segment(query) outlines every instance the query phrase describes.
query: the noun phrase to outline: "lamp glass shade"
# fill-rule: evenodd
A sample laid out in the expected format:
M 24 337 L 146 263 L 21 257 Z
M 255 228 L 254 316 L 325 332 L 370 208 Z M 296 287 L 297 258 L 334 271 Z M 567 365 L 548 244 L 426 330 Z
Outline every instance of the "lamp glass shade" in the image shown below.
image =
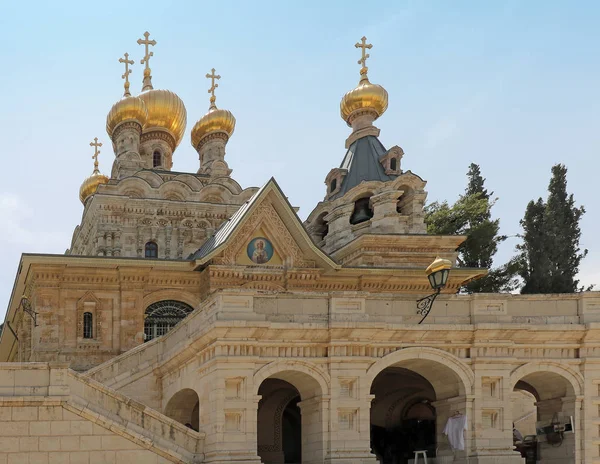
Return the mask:
M 431 287 L 435 290 L 441 289 L 446 285 L 449 275 L 449 269 L 442 269 L 435 272 L 431 273 L 428 277 Z

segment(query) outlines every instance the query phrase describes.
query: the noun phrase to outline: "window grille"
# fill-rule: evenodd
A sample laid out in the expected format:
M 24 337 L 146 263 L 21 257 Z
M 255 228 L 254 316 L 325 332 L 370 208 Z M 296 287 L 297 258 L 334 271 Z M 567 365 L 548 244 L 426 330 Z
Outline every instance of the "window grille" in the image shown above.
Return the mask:
M 153 304 L 148 307 L 145 312 L 144 335 L 145 342 L 165 334 L 190 313 L 194 309 L 185 303 L 173 300 L 165 300 Z
M 160 152 L 161 151 L 156 150 L 153 154 L 153 167 L 160 167 L 162 164 L 162 156 Z
M 93 337 L 93 317 L 92 313 L 86 311 L 83 315 L 83 338 L 88 339 L 92 339 Z

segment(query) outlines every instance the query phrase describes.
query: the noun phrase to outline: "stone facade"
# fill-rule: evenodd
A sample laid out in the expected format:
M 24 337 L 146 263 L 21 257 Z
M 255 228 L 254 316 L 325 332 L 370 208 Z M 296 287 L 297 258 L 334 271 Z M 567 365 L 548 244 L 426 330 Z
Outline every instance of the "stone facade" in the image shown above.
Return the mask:
M 65 379 L 59 389 L 67 404 L 86 404 L 93 413 L 106 416 L 153 442 L 160 440 L 161 450 L 145 449 L 172 462 L 243 463 L 282 463 L 297 456 L 304 463 L 373 463 L 387 459 L 372 437 L 413 419 L 431 424 L 429 451 L 440 462 L 522 463 L 513 449 L 512 424 L 523 416 L 515 417 L 515 391 L 525 391 L 535 397 L 536 419 L 550 424 L 555 417 L 572 417 L 576 433 L 565 433 L 560 447 L 539 442 L 542 463 L 591 463 L 598 459 L 598 430 L 584 425 L 599 419 L 595 398 L 600 384 L 599 295 L 593 292 L 575 295 L 454 295 L 455 289 L 480 271 L 454 269 L 445 293 L 439 297 L 425 325 L 418 325 L 415 299 L 427 292 L 428 284 L 422 269 L 342 267 L 316 247 L 273 182 L 258 191 L 222 245 L 186 261 L 66 256 L 24 256 L 15 292 L 27 295 L 37 313 L 37 325 L 15 305 L 8 314 L 19 340 L 5 331 L 0 344 L 0 356 L 5 360 L 26 362 L 2 365 L 5 370 L 37 369 L 52 380 L 52 362 L 63 361 L 83 374 L 61 367 Z M 144 309 L 158 301 L 175 299 L 191 306 L 195 310 L 166 335 L 143 344 Z M 281 264 L 268 266 L 244 265 L 247 245 L 257 234 L 272 242 Z M 442 432 L 448 418 L 457 411 L 469 417 L 465 451 L 453 451 Z M 1 395 L 10 403 L 25 401 L 24 396 L 35 394 L 43 402 L 53 395 L 35 380 L 22 391 L 10 380 Z M 177 423 L 197 441 L 183 450 L 162 425 Z M 83 312 L 92 312 L 97 328 L 94 339 L 79 337 Z M 164 454 L 165 450 L 181 453 L 178 459 Z M 152 435 L 161 429 L 161 440 Z
M 486 269 L 454 268 L 426 320 L 415 302 L 433 291 L 424 271 L 437 256 L 456 263 L 457 249 L 466 237 L 427 235 L 424 220 L 425 180 L 400 166 L 405 152 L 398 146 L 384 148 L 372 123 L 387 110 L 387 91 L 367 79 L 366 37 L 362 39 L 361 84 L 342 98 L 341 114 L 352 130 L 343 164 L 326 175 L 327 192 L 303 224 L 273 178 L 261 188 L 240 188 L 225 160 L 225 146 L 236 125 L 232 113 L 215 107 L 215 69 L 211 76 L 211 108 L 192 129 L 192 143 L 201 160 L 197 174 L 171 171 L 174 152 L 184 134 L 187 116 L 183 103 L 172 91 L 152 89 L 146 32 L 144 93 L 132 98 L 127 80 L 125 97 L 113 106 L 106 123 L 116 153 L 110 180 L 96 172 L 82 185 L 83 216 L 65 255 L 22 255 L 0 342 L 0 463 L 45 463 L 370 464 L 410 464 L 416 450 L 426 450 L 431 464 L 523 464 L 522 453 L 544 464 L 600 464 L 600 294 L 593 292 L 569 295 L 456 294 L 466 282 L 485 275 Z M 445 426 L 466 415 L 463 447 L 443 433 Z M 513 439 L 513 425 L 528 437 L 522 443 Z

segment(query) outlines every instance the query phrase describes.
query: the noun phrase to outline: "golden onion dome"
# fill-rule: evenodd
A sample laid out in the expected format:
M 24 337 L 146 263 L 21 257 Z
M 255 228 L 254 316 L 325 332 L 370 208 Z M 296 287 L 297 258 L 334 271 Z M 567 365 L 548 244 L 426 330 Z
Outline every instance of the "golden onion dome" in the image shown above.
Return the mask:
M 175 93 L 168 90 L 151 89 L 142 92 L 139 97 L 145 104 L 148 114 L 148 118 L 144 127 L 144 131 L 155 129 L 162 129 L 168 131 L 175 139 L 176 147 L 181 141 L 185 131 L 187 120 L 187 113 L 183 102 Z
M 86 179 L 85 179 L 80 188 L 80 201 L 85 204 L 86 200 L 95 193 L 99 185 L 106 184 L 110 181 L 107 176 L 101 174 L 99 170 L 98 156 L 100 152 L 99 148 L 103 144 L 99 142 L 97 136 L 92 143 L 90 141 L 90 146 L 94 147 L 94 154 L 92 157 L 94 160 L 94 169 L 92 175 Z
M 106 127 L 106 131 L 111 139 L 114 131 L 119 124 L 129 121 L 136 121 L 143 127 L 147 124 L 148 114 L 144 101 L 140 98 L 129 95 L 124 97 L 113 105 L 107 116 Z
M 381 85 L 370 83 L 365 73 L 362 77 L 360 83 L 356 88 L 346 93 L 342 99 L 340 105 L 340 113 L 342 118 L 350 125 L 349 119 L 351 114 L 356 111 L 361 109 L 372 110 L 378 115 L 375 119 L 381 116 L 386 110 L 388 106 L 388 93 Z
M 194 126 L 191 132 L 191 138 L 192 146 L 196 148 L 201 140 L 210 133 L 217 132 L 222 132 L 226 133 L 228 138 L 233 134 L 236 122 L 235 118 L 230 111 L 218 108 L 213 104 L 208 111 Z
M 109 178 L 99 172 L 96 166 L 92 175 L 85 179 L 80 188 L 79 195 L 81 202 L 84 204 L 89 197 L 95 193 L 99 185 L 105 184 L 109 182 Z

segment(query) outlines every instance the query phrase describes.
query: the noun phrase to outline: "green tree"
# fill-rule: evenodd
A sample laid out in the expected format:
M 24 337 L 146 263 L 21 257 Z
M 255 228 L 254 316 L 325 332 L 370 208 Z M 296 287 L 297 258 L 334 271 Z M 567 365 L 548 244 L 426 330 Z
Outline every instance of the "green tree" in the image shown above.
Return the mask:
M 426 221 L 428 233 L 443 235 L 465 235 L 467 238 L 459 248 L 458 265 L 462 267 L 473 267 L 490 269 L 488 276 L 474 281 L 465 286 L 464 290 L 471 293 L 478 292 L 490 292 L 511 291 L 515 286 L 515 271 L 513 263 L 492 269 L 493 259 L 499 244 L 507 238 L 499 233 L 499 219 L 492 219 L 491 210 L 495 203 L 496 199 L 492 199 L 493 192 L 488 192 L 485 188 L 485 180 L 482 176 L 479 166 L 472 162 L 467 173 L 468 183 L 464 194 L 451 206 L 446 202 L 434 202 L 426 207 Z
M 548 189 L 549 194 L 546 203 L 541 198 L 536 202 L 529 202 L 524 217 L 521 221 L 523 243 L 517 246 L 519 253 L 516 261 L 524 283 L 521 293 L 571 293 L 583 290 L 576 279 L 581 261 L 587 254 L 587 250 L 581 250 L 579 245 L 581 234 L 579 223 L 585 211 L 584 206 L 576 207 L 573 194 L 567 194 L 567 168 L 560 163 L 552 167 L 552 175 Z
M 550 293 L 551 286 L 550 271 L 550 262 L 548 252 L 549 243 L 547 242 L 545 222 L 546 206 L 541 197 L 536 202 L 530 201 L 526 209 L 524 217 L 520 222 L 524 232 L 521 236 L 524 242 L 516 247 L 519 252 L 516 262 L 518 269 L 518 273 L 523 280 L 524 284 L 521 289 L 521 293 Z

